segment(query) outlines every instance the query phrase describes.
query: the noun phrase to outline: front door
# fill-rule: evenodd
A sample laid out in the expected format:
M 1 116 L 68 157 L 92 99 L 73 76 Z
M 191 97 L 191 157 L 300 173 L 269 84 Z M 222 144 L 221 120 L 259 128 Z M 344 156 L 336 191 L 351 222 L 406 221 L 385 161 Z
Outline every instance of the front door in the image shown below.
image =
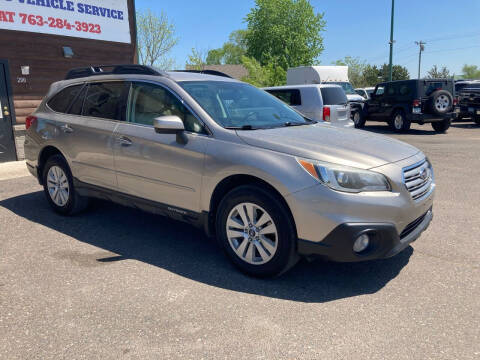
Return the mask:
M 127 122 L 118 124 L 114 134 L 115 148 L 114 154 L 115 166 L 119 191 L 130 195 L 179 208 L 196 212 L 200 212 L 200 193 L 205 152 L 208 139 L 206 131 L 202 123 L 191 113 L 177 96 L 162 86 L 156 84 L 140 82 L 134 82 L 130 91 Z M 185 129 L 184 134 L 186 141 L 178 141 L 176 134 L 157 134 L 153 127 L 153 120 L 159 116 L 175 115 L 181 118 L 184 123 Z
M 4 60 L 0 60 L 0 162 L 17 161 L 15 143 L 12 125 L 13 119 L 12 113 L 14 110 L 12 107 L 10 84 L 10 77 L 8 71 L 8 62 Z
M 372 94 L 371 99 L 367 101 L 368 111 L 368 119 L 373 120 L 380 120 L 382 116 L 382 111 L 383 111 L 382 107 L 385 99 L 385 85 L 382 84 L 377 86 Z

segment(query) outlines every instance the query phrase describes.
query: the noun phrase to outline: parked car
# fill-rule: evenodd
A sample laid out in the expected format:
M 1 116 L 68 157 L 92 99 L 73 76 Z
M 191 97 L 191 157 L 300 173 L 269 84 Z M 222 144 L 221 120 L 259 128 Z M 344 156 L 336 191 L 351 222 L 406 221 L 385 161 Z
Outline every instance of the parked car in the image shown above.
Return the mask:
M 362 121 L 364 116 L 364 98 L 358 95 L 349 81 L 348 74 L 348 66 L 300 66 L 302 67 L 289 68 L 287 71 L 287 85 L 326 84 L 332 84 L 341 86 L 344 90 L 350 106 L 350 115 L 353 120 Z
M 255 276 L 271 276 L 280 274 L 295 264 L 299 256 L 320 256 L 337 261 L 359 261 L 390 257 L 408 247 L 430 225 L 435 185 L 431 163 L 417 148 L 388 137 L 336 127 L 306 119 L 281 101 L 257 88 L 230 78 L 186 72 L 164 72 L 140 65 L 119 65 L 111 67 L 96 67 L 72 70 L 64 81 L 54 83 L 37 110 L 26 121 L 25 155 L 29 171 L 38 179 L 53 210 L 63 215 L 71 215 L 87 208 L 88 198 L 97 197 L 157 213 L 201 227 L 216 239 L 231 261 L 242 271 Z M 159 242 L 164 240 L 159 227 Z
M 359 95 L 361 96 L 366 100 L 370 99 L 370 96 L 373 92 L 375 88 L 376 87 L 368 87 L 364 88 L 359 88 L 355 89 L 355 92 Z
M 301 113 L 306 117 L 313 120 L 330 122 L 333 126 L 353 127 L 353 123 L 350 119 L 350 108 L 345 94 L 341 87 L 337 85 L 295 85 L 293 86 L 284 86 L 264 88 L 264 90 L 278 98 Z
M 466 84 L 462 82 L 462 86 L 457 94 L 458 104 L 455 110 L 457 114 L 458 119 L 469 118 L 477 124 L 480 125 L 480 82 L 470 82 Z
M 454 83 L 452 79 L 422 79 L 418 80 L 407 80 L 387 82 L 378 84 L 366 104 L 366 111 L 368 120 L 388 122 L 393 130 L 397 132 L 404 132 L 409 130 L 412 122 L 420 124 L 431 123 L 431 125 L 436 132 L 443 133 L 450 127 L 451 120 L 455 118 L 455 114 L 453 110 L 455 105 L 455 98 Z M 365 121 L 355 123 L 355 126 L 359 128 L 364 127 Z

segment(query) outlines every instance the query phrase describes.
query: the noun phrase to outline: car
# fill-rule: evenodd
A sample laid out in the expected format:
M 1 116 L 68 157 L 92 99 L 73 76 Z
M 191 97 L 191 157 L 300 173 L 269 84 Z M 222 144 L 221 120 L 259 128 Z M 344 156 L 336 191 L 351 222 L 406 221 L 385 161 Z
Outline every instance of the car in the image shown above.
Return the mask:
M 471 120 L 480 125 L 480 81 L 463 81 L 455 84 L 457 96 L 458 104 L 455 109 L 457 116 L 457 120 L 462 120 L 466 118 L 470 118 Z
M 328 84 L 316 85 L 298 85 L 271 87 L 262 89 L 278 98 L 301 113 L 306 117 L 318 121 L 325 121 L 330 123 L 335 126 L 349 127 L 353 127 L 353 123 L 350 119 L 350 108 L 345 94 L 341 87 L 337 85 L 326 85 Z
M 366 103 L 366 115 L 365 119 L 376 121 L 384 121 L 389 123 L 391 128 L 396 132 L 405 132 L 409 130 L 412 123 L 417 123 L 422 125 L 426 123 L 430 123 L 434 130 L 439 133 L 443 133 L 447 131 L 450 126 L 451 122 L 456 116 L 454 110 L 456 103 L 454 85 L 453 79 L 413 79 L 388 82 L 384 82 L 376 85 L 375 89 L 370 98 Z M 354 124 L 357 128 L 361 128 L 365 125 L 365 121 L 361 121 Z
M 366 100 L 370 99 L 370 95 L 372 94 L 375 89 L 375 87 L 367 87 L 365 88 L 356 88 L 355 91 L 357 94 L 361 96 Z
M 163 72 L 147 66 L 122 65 L 73 69 L 64 80 L 54 83 L 38 108 L 26 121 L 25 151 L 27 168 L 43 187 L 46 199 L 54 211 L 67 217 L 87 209 L 90 198 L 101 198 L 165 216 L 203 228 L 208 235 L 215 238 L 232 263 L 248 275 L 261 277 L 278 276 L 293 266 L 301 256 L 320 257 L 336 261 L 353 262 L 391 257 L 408 247 L 430 225 L 435 187 L 432 164 L 420 150 L 397 140 L 376 134 L 333 126 L 306 119 L 283 102 L 256 87 L 230 78 L 189 72 Z

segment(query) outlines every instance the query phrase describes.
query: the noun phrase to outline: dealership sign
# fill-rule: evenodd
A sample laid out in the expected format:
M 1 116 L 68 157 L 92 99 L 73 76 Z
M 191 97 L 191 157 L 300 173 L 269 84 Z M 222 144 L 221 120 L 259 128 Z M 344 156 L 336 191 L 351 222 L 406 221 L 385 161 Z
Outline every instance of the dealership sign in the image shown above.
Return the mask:
M 131 43 L 127 0 L 77 0 L 73 1 L 63 0 L 0 0 L 0 29 L 23 31 L 84 38 L 126 43 Z

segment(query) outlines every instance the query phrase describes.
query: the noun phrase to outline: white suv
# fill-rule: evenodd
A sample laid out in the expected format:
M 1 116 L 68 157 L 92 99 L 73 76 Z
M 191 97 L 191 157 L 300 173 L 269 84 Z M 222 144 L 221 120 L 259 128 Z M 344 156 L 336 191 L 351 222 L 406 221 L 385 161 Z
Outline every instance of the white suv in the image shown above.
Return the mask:
M 345 93 L 341 86 L 337 85 L 323 84 L 313 84 L 309 85 L 295 85 L 263 88 L 264 90 L 275 96 L 289 105 L 301 113 L 306 117 L 313 120 L 330 122 L 332 125 L 344 127 L 353 127 L 354 125 L 350 118 L 350 107 Z

